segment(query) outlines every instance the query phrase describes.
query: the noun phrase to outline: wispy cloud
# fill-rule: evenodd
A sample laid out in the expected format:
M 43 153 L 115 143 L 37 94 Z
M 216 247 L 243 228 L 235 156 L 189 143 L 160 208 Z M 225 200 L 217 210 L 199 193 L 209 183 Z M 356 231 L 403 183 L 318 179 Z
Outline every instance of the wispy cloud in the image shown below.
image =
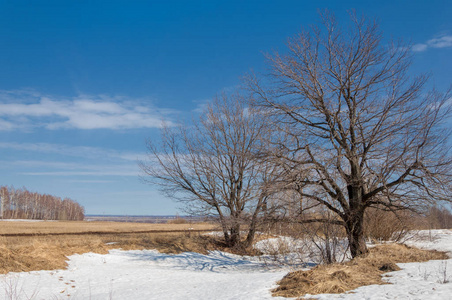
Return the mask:
M 118 176 L 122 177 L 139 176 L 140 170 L 136 164 L 128 162 L 112 164 L 99 163 L 95 164 L 86 162 L 82 163 L 71 163 L 55 161 L 36 160 L 28 161 L 20 161 L 0 161 L 2 167 L 0 168 L 7 170 L 12 168 L 15 173 L 23 175 L 32 176 L 76 176 L 91 177 Z M 78 182 L 82 182 L 85 180 L 91 182 L 93 179 L 83 179 Z M 106 183 L 111 181 L 102 181 Z
M 30 160 L 24 159 L 0 161 L 0 168 L 4 171 L 29 176 L 71 176 L 96 177 L 107 176 L 136 177 L 140 175 L 140 170 L 137 165 L 137 161 L 145 159 L 147 155 L 143 152 L 131 152 L 114 150 L 95 147 L 77 146 L 73 146 L 61 144 L 37 143 L 24 143 L 0 142 L 0 149 L 11 150 L 16 153 L 23 153 L 20 157 L 35 157 Z M 38 153 L 30 156 L 27 152 L 34 152 Z M 42 159 L 37 158 L 39 154 L 43 154 Z M 49 161 L 49 154 L 52 158 Z
M 209 99 L 206 99 L 202 100 L 197 100 L 193 101 L 196 105 L 196 106 L 192 111 L 196 113 L 202 113 L 206 111 L 208 105 L 211 100 Z
M 135 101 L 121 97 L 98 96 L 82 95 L 74 98 L 64 99 L 42 95 L 34 91 L 0 91 L 0 130 L 7 130 L 38 127 L 54 130 L 63 128 L 88 130 L 93 129 L 107 129 L 156 128 L 161 127 L 163 119 L 166 119 L 165 123 L 171 125 L 170 115 L 176 111 L 166 109 L 159 109 L 141 101 Z
M 118 169 L 116 170 L 109 170 L 87 171 L 60 171 L 38 172 L 25 172 L 21 175 L 38 176 L 122 176 L 120 177 L 129 176 L 138 176 L 140 171 L 136 170 L 130 170 L 126 171 Z
M 44 168 L 65 169 L 77 169 L 81 168 L 81 165 L 77 163 L 63 162 L 56 161 L 26 160 L 19 160 L 15 161 L 0 161 L 1 166 L 9 165 L 20 168 L 22 167 L 33 168 Z
M 412 50 L 415 52 L 422 52 L 427 50 L 430 48 L 448 48 L 452 47 L 452 35 L 443 35 L 438 37 L 431 39 L 424 43 L 420 43 L 413 45 Z
M 78 146 L 73 146 L 61 144 L 41 143 L 24 143 L 4 142 L 0 142 L 0 149 L 6 149 L 22 151 L 28 151 L 52 154 L 56 154 L 65 156 L 80 157 L 91 159 L 100 159 L 115 160 L 134 161 L 146 159 L 146 154 L 138 152 L 124 152 L 96 147 Z

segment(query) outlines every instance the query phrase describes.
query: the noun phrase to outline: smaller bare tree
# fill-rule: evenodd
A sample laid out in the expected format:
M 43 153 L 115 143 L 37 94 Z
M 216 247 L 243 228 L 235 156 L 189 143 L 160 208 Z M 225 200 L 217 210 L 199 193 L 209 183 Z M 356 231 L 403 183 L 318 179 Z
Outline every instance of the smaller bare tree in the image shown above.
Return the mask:
M 149 157 L 147 161 L 139 163 L 145 175 L 143 178 L 146 182 L 159 185 L 166 195 L 184 203 L 188 212 L 193 214 L 212 215 L 217 216 L 221 224 L 226 244 L 231 247 L 240 245 L 247 247 L 251 245 L 258 225 L 264 211 L 267 215 L 273 208 L 268 205 L 267 200 L 271 193 L 270 183 L 275 175 L 276 169 L 273 165 L 259 159 L 259 154 L 264 146 L 264 136 L 268 134 L 268 129 L 260 110 L 246 106 L 247 101 L 239 95 L 222 95 L 211 103 L 193 127 L 163 128 L 161 135 L 161 145 L 148 141 L 147 145 Z M 240 234 L 243 229 L 247 230 L 246 240 L 242 242 Z

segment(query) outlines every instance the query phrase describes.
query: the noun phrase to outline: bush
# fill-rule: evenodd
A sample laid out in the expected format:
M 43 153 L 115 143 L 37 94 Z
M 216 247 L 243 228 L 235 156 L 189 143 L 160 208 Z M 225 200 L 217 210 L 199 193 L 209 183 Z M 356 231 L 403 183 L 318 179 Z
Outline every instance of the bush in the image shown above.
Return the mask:
M 173 219 L 167 221 L 168 224 L 184 224 L 188 223 L 188 220 L 180 217 L 177 217 Z
M 389 241 L 387 240 L 400 241 L 405 236 L 408 231 L 421 228 L 422 220 L 420 216 L 409 211 L 400 211 L 396 213 L 373 208 L 369 208 L 366 212 L 364 225 L 366 238 L 375 241 Z

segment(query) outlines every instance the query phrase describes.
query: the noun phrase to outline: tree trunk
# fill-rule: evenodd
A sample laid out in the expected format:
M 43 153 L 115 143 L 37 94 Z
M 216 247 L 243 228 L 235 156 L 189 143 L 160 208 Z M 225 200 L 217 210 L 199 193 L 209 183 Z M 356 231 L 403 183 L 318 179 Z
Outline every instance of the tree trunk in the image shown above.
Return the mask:
M 229 247 L 233 247 L 237 246 L 240 242 L 240 224 L 234 224 L 230 229 L 228 238 L 226 239 L 226 243 Z
M 324 262 L 328 263 L 326 264 L 331 264 L 335 262 L 336 262 L 335 251 L 332 251 L 334 246 L 332 245 L 331 244 L 331 238 L 330 234 L 331 232 L 330 230 L 332 225 L 328 224 L 324 224 L 323 229 L 323 230 L 325 237 L 324 242 L 325 240 Z
M 258 221 L 258 216 L 262 209 L 263 211 L 264 209 L 264 213 L 266 213 L 267 207 L 266 197 L 261 197 L 257 206 L 252 216 L 248 231 L 247 237 L 244 246 L 246 248 L 250 247 L 253 243 L 256 231 L 256 229 Z
M 221 214 L 221 210 L 217 207 L 217 210 L 219 214 L 220 222 L 222 229 L 224 237 L 224 240 L 226 244 L 228 244 L 230 239 L 230 236 L 229 231 L 226 225 L 226 222 L 222 213 Z
M 348 238 L 350 251 L 353 258 L 367 253 L 368 251 L 365 243 L 364 232 L 364 223 L 363 225 L 364 218 L 363 193 L 363 188 L 361 184 L 355 184 L 353 185 L 348 185 L 347 188 L 349 196 L 349 209 L 344 219 Z M 352 163 L 352 173 L 356 174 L 359 173 L 354 166 Z M 354 182 L 359 182 L 360 175 L 356 175 Z
M 253 221 L 250 225 L 250 227 L 247 236 L 244 246 L 246 248 L 250 247 L 253 243 L 255 235 L 256 229 L 256 222 Z
M 364 212 L 354 212 L 345 222 L 350 251 L 352 258 L 362 255 L 367 253 L 368 251 L 365 241 L 364 234 L 363 222 L 364 218 Z

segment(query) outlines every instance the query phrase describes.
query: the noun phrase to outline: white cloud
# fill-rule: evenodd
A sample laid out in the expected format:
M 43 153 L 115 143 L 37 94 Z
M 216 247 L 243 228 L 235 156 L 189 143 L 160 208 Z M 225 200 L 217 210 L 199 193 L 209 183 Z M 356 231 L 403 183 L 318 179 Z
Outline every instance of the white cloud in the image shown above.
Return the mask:
M 168 115 L 175 112 L 167 109 L 160 110 L 154 107 L 146 105 L 137 101 L 132 101 L 119 97 L 97 96 L 90 96 L 84 95 L 68 99 L 58 99 L 41 95 L 35 92 L 19 91 L 0 91 L 0 115 L 0 130 L 9 130 L 21 128 L 26 128 L 41 127 L 53 130 L 64 128 L 83 129 L 83 130 L 96 129 L 109 129 L 113 130 L 120 129 L 143 128 L 157 128 L 161 127 L 163 119 L 168 119 Z M 165 124 L 172 125 L 171 120 L 166 120 Z
M 426 50 L 427 50 L 428 46 L 425 44 L 415 44 L 414 46 L 413 44 L 412 50 L 415 52 L 422 52 Z
M 443 36 L 439 38 L 435 38 L 428 41 L 428 45 L 431 47 L 435 48 L 439 48 L 452 47 L 452 36 L 448 35 L 450 36 Z
M 428 40 L 426 43 L 420 43 L 413 45 L 412 50 L 416 52 L 421 52 L 425 51 L 430 48 L 447 48 L 452 47 L 452 35 L 442 35 L 442 36 Z
M 52 154 L 57 154 L 65 156 L 80 157 L 92 159 L 104 159 L 118 161 L 116 160 L 131 161 L 137 161 L 146 158 L 146 154 L 142 152 L 123 152 L 101 148 L 96 147 L 78 146 L 73 146 L 60 144 L 40 143 L 24 143 L 4 142 L 0 142 L 0 149 L 9 149 L 21 151 L 28 151 Z

